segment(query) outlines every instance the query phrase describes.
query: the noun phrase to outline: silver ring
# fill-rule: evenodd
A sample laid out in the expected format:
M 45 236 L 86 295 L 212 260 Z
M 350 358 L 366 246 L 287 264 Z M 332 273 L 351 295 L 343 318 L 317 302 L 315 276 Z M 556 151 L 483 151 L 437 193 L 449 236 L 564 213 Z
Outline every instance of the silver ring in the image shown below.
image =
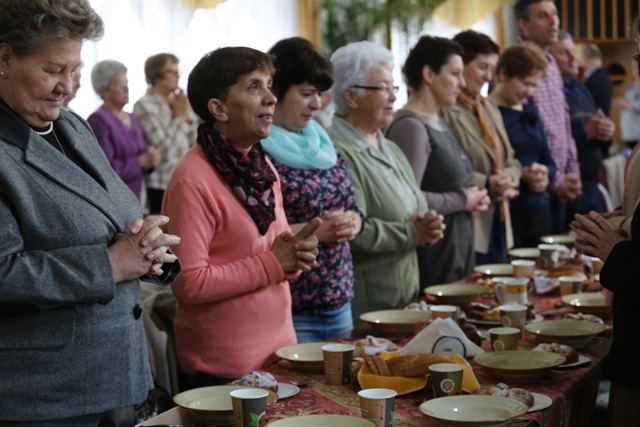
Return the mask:
M 154 259 L 152 262 L 152 264 L 157 264 L 159 263 L 159 259 Z

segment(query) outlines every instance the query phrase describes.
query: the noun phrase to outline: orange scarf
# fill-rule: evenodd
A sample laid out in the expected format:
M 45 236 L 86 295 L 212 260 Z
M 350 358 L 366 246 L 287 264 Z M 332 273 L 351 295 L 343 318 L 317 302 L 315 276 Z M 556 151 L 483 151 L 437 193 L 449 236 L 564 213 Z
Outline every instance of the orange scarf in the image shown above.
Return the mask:
M 500 170 L 502 166 L 503 155 L 498 137 L 494 133 L 483 115 L 479 104 L 482 104 L 482 108 L 486 110 L 485 99 L 479 95 L 472 99 L 464 90 L 459 92 L 458 99 L 472 108 L 477 121 L 481 129 L 483 138 L 486 144 L 490 147 L 494 154 L 494 166 L 495 170 Z M 501 218 L 504 222 L 506 206 L 504 202 L 499 203 Z

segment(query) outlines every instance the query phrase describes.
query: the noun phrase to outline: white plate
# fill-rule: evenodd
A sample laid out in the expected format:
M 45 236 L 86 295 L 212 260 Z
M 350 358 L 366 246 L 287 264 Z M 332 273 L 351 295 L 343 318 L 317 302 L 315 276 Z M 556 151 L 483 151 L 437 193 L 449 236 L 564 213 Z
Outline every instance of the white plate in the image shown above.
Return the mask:
M 589 357 L 583 355 L 579 355 L 578 360 L 576 362 L 568 364 L 558 366 L 557 368 L 563 368 L 561 369 L 577 367 L 588 364 L 592 361 Z
M 502 326 L 501 321 L 489 321 L 466 318 L 467 322 L 477 326 L 487 326 L 485 327 Z M 533 319 L 526 322 L 527 324 L 535 322 L 543 321 L 544 317 L 540 314 L 536 314 Z
M 441 426 L 472 427 L 505 425 L 509 419 L 520 416 L 527 412 L 527 405 L 519 401 L 502 397 L 483 395 L 462 395 L 434 398 L 422 403 L 419 407 L 419 411 L 433 419 Z
M 513 267 L 511 264 L 501 263 L 496 264 L 489 264 L 481 265 L 474 267 L 474 271 L 481 274 L 489 276 L 513 276 Z
M 299 393 L 300 389 L 300 388 L 294 385 L 286 383 L 278 383 L 278 390 L 277 394 L 279 399 L 283 399 L 288 398 L 294 396 Z
M 536 393 L 532 393 L 534 400 L 534 405 L 529 408 L 528 412 L 533 412 L 541 410 L 549 407 L 552 403 L 552 399 L 544 394 Z

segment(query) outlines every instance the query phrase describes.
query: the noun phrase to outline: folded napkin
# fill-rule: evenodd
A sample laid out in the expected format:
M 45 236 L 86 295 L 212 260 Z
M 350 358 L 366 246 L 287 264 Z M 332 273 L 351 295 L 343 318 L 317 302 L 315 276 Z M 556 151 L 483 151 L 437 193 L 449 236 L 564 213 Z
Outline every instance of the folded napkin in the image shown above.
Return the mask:
M 484 350 L 468 339 L 463 331 L 453 319 L 449 318 L 436 318 L 401 349 L 403 354 L 424 353 L 434 353 L 448 355 L 458 354 L 464 357 L 476 356 L 478 354 L 484 353 Z
M 400 395 L 405 394 L 422 389 L 426 386 L 429 375 L 418 377 L 411 377 L 381 376 L 373 374 L 365 362 L 358 373 L 358 381 L 362 389 L 379 388 L 386 388 L 394 390 Z M 463 381 L 462 388 L 465 392 L 472 393 L 478 390 L 480 386 L 471 366 L 466 359 L 456 354 L 452 356 L 443 356 L 453 363 L 464 365 Z M 400 356 L 400 352 L 387 353 L 383 352 L 379 356 L 386 360 Z

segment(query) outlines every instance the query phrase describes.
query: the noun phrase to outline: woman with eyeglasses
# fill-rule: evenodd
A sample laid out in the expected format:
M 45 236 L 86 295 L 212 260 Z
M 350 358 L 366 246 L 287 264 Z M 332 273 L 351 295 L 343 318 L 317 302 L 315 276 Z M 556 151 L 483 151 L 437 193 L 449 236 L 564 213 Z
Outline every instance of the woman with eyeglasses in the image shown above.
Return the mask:
M 355 296 L 352 302 L 352 311 L 355 324 L 363 313 L 374 310 L 401 308 L 417 299 L 419 291 L 419 276 L 416 246 L 435 243 L 442 238 L 444 231 L 443 217 L 427 207 L 427 202 L 415 181 L 409 162 L 399 147 L 384 137 L 381 129 L 389 125 L 393 118 L 393 105 L 396 99 L 392 74 L 393 56 L 388 49 L 368 41 L 349 43 L 335 51 L 331 58 L 334 67 L 332 92 L 336 111 L 329 133 L 339 152 L 347 158 L 350 179 L 355 187 L 356 199 L 365 219 L 362 230 L 351 242 L 355 279 Z
M 411 50 L 403 67 L 404 78 L 411 90 L 408 102 L 396 113 L 393 121 L 386 131 L 386 136 L 398 144 L 407 156 L 412 167 L 416 182 L 421 188 L 430 206 L 443 215 L 447 230 L 444 238 L 432 246 L 418 248 L 421 288 L 440 283 L 448 283 L 465 277 L 471 273 L 474 265 L 473 230 L 472 213 L 487 210 L 489 201 L 486 189 L 472 185 L 472 165 L 446 124 L 439 116 L 441 107 L 454 104 L 459 91 L 465 86 L 463 75 L 462 48 L 453 41 L 438 37 L 423 36 Z
M 102 106 L 89 116 L 87 120 L 91 126 L 112 167 L 138 198 L 140 198 L 144 179 L 159 163 L 160 157 L 158 150 L 153 146 L 145 146 L 142 130 L 136 116 L 122 110 L 129 101 L 129 92 L 126 65 L 114 60 L 105 60 L 96 64 L 92 70 L 91 77 L 93 88 L 103 101 Z
M 186 94 L 178 85 L 180 75 L 178 68 L 179 60 L 175 55 L 167 53 L 161 53 L 149 57 L 145 62 L 144 69 L 146 81 L 150 85 L 146 93 L 134 105 L 134 112 L 140 121 L 143 130 L 146 143 L 157 148 L 161 156 L 160 164 L 150 174 L 147 179 L 147 193 L 149 201 L 149 210 L 151 214 L 160 213 L 163 196 L 169 180 L 176 165 L 196 141 L 198 119 L 190 106 Z

